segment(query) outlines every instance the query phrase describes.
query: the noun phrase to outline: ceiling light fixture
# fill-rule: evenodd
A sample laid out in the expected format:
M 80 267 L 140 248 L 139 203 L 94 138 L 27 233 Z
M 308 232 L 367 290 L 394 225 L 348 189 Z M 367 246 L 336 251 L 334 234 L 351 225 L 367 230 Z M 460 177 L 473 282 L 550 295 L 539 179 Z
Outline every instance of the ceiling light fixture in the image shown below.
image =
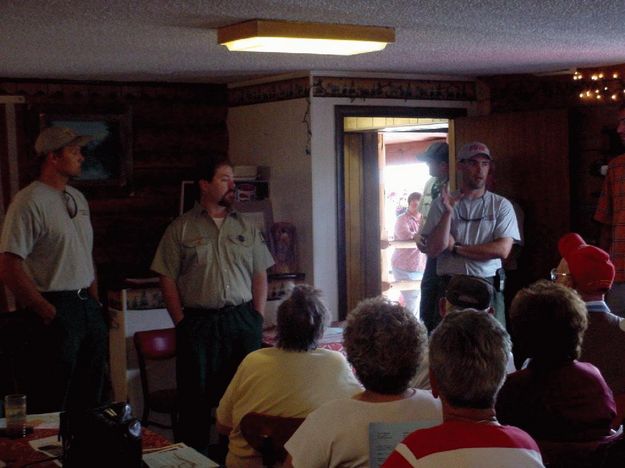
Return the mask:
M 332 55 L 352 55 L 382 50 L 387 44 L 395 41 L 395 33 L 394 28 L 370 26 L 293 22 L 266 20 L 253 20 L 224 27 L 218 29 L 218 43 L 227 47 L 231 51 L 290 53 Z

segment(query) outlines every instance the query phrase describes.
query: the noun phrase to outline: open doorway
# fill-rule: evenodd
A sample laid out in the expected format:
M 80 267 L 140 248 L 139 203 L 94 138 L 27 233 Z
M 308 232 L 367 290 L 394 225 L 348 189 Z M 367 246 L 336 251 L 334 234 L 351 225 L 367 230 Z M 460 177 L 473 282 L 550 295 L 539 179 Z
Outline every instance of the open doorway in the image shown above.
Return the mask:
M 448 119 L 435 119 L 435 122 L 407 126 L 395 126 L 381 130 L 379 136 L 382 141 L 382 147 L 384 164 L 381 179 L 383 193 L 381 215 L 381 293 L 390 299 L 399 302 L 409 309 L 416 317 L 420 317 L 420 288 L 427 256 L 416 248 L 416 236 L 425 221 L 424 213 L 429 206 L 431 194 L 425 193 L 431 178 L 427 164 L 418 158 L 432 143 L 447 140 Z
M 336 111 L 337 133 L 338 237 L 339 318 L 343 319 L 352 308 L 362 299 L 380 295 L 383 290 L 383 279 L 389 280 L 390 256 L 382 253 L 382 237 L 385 232 L 388 240 L 387 219 L 393 216 L 386 216 L 386 192 L 384 174 L 389 171 L 386 167 L 384 141 L 386 133 L 400 133 L 397 129 L 401 127 L 407 129 L 412 126 L 447 123 L 448 119 L 465 115 L 466 109 L 424 108 L 404 108 L 337 106 Z M 415 155 L 426 148 L 428 143 L 424 142 L 420 151 L 416 149 L 405 151 L 406 162 L 416 163 Z M 412 133 L 425 133 L 422 128 Z M 365 125 L 353 126 L 354 121 Z M 420 188 L 415 182 L 415 192 Z M 428 171 L 423 164 L 421 171 Z M 432 136 L 423 141 L 432 141 Z

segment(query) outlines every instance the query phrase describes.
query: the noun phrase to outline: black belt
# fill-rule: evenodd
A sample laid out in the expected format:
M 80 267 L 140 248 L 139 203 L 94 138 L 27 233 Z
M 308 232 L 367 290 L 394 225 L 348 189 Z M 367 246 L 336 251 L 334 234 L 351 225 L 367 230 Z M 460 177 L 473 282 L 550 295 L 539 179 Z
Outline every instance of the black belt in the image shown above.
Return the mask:
M 494 284 L 496 277 L 497 276 L 493 276 L 489 277 L 478 277 L 490 283 L 491 285 Z M 443 281 L 448 282 L 449 282 L 454 275 L 441 275 L 440 277 Z
M 236 310 L 243 306 L 249 305 L 249 302 L 245 302 L 238 305 L 230 305 L 215 309 L 207 308 L 202 308 L 184 307 L 184 315 L 195 316 L 213 314 L 223 314 L 231 312 Z
M 55 291 L 50 291 L 41 293 L 44 298 L 52 300 L 59 299 L 72 299 L 77 298 L 83 301 L 88 300 L 90 296 L 87 288 L 81 288 L 77 290 Z

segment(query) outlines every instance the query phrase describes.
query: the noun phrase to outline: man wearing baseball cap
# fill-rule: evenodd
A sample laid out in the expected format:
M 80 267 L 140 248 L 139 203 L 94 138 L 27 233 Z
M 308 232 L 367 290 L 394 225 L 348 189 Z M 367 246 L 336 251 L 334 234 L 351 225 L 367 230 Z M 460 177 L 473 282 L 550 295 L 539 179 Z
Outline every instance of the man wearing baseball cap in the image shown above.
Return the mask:
M 444 297 L 440 298 L 438 311 L 442 320 L 449 313 L 461 311 L 472 312 L 484 312 L 494 315 L 494 309 L 492 305 L 493 289 L 492 285 L 483 279 L 468 275 L 455 275 L 449 282 Z M 410 386 L 412 387 L 431 390 L 429 375 L 429 356 L 426 350 L 416 375 L 411 381 Z M 512 354 L 510 352 L 505 372 L 510 373 L 516 371 Z
M 94 407 L 103 403 L 108 337 L 108 328 L 103 316 L 99 302 L 92 254 L 93 234 L 88 203 L 82 193 L 68 185 L 69 181 L 79 176 L 84 159 L 80 149 L 93 139 L 64 127 L 51 127 L 43 130 L 37 138 L 35 145 L 40 172 L 37 180 L 18 192 L 9 206 L 0 237 L 0 278 L 15 295 L 19 304 L 26 309 L 32 323 L 31 344 L 25 357 L 28 363 L 28 375 L 25 382 L 29 411 L 34 413 Z
M 480 142 L 474 142 L 463 145 L 458 155 L 458 168 L 463 178 L 458 192 L 450 193 L 444 186 L 439 198 L 433 202 L 427 221 L 422 232 L 428 238 L 426 252 L 429 257 L 437 258 L 437 273 L 441 280 L 438 297 L 442 297 L 449 281 L 453 276 L 461 274 L 476 276 L 484 279 L 494 286 L 494 302 L 497 318 L 505 327 L 505 310 L 503 298 L 503 286 L 500 274 L 503 260 L 509 255 L 513 242 L 520 238 L 516 217 L 511 203 L 503 197 L 486 190 L 486 183 L 493 159 L 488 147 Z
M 448 143 L 437 141 L 428 146 L 425 152 L 417 155 L 417 160 L 425 162 L 428 166 L 431 178 L 426 182 L 419 210 L 422 218 L 417 247 L 423 252 L 426 253 L 426 236 L 421 235 L 427 219 L 432 202 L 440 195 L 442 187 L 447 184 L 449 176 L 449 166 L 448 162 L 449 154 Z M 421 296 L 419 308 L 421 319 L 430 333 L 439 321 L 437 297 L 438 299 L 439 279 L 436 273 L 436 259 L 428 256 L 421 284 Z
M 625 413 L 625 347 L 625 319 L 612 314 L 604 299 L 612 285 L 615 277 L 615 268 L 608 253 L 601 249 L 587 244 L 577 233 L 568 233 L 559 240 L 558 247 L 562 260 L 557 268 L 552 270 L 551 279 L 576 290 L 585 302 L 588 313 L 588 327 L 584 336 L 580 360 L 591 363 L 599 369 L 614 395 L 617 403 L 617 411 L 621 421 Z

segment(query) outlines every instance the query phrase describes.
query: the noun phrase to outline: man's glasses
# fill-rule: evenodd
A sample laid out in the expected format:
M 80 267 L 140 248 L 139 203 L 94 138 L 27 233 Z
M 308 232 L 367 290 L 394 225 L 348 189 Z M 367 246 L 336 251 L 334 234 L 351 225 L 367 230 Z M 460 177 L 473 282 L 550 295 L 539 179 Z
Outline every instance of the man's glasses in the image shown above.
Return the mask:
M 483 196 L 482 199 L 481 197 L 482 202 L 480 210 L 482 214 L 480 217 L 476 218 L 470 218 L 464 217 L 461 213 L 459 208 L 457 212 L 458 216 L 462 221 L 469 222 L 481 221 L 485 216 L 485 200 Z M 469 213 L 468 210 L 468 206 L 467 208 L 467 217 Z
M 558 272 L 556 267 L 550 270 L 550 277 L 551 281 L 558 281 L 556 280 L 560 277 L 568 277 L 572 275 L 570 273 Z
M 74 197 L 68 192 L 67 191 L 63 191 L 66 207 L 70 219 L 72 219 L 76 217 L 78 210 L 77 203 Z

